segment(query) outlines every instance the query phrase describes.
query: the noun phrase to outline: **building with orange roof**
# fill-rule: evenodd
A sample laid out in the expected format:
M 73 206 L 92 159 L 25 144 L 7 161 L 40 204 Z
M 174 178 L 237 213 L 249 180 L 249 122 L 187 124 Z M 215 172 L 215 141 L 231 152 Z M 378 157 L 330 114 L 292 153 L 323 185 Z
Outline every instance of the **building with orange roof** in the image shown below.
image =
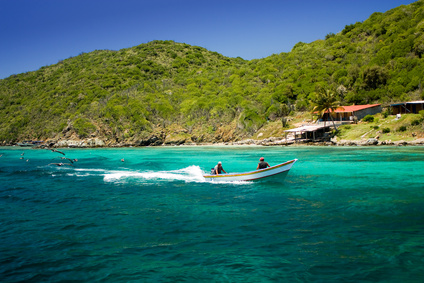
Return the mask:
M 362 119 L 367 115 L 374 115 L 382 112 L 381 104 L 372 104 L 368 105 L 360 105 L 340 106 L 333 112 L 330 113 L 335 121 L 352 121 L 356 118 L 358 120 Z M 328 111 L 324 113 L 322 120 L 325 121 L 331 121 Z

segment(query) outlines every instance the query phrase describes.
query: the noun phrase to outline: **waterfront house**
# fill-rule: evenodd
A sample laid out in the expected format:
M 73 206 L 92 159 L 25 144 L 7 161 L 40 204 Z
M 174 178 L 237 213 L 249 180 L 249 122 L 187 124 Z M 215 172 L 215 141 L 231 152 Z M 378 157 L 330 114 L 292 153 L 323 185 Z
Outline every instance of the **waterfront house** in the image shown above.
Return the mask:
M 381 104 L 371 104 L 369 105 L 360 105 L 342 106 L 338 107 L 335 111 L 331 113 L 332 116 L 335 121 L 354 121 L 356 116 L 356 120 L 359 120 L 363 118 L 367 115 L 374 115 L 382 112 Z M 331 121 L 328 111 L 323 116 L 322 121 Z
M 287 134 L 291 133 L 294 137 L 295 142 L 299 141 L 303 142 L 307 141 L 311 141 L 322 140 L 328 138 L 329 136 L 327 132 L 330 130 L 331 126 L 328 124 L 325 126 L 314 124 L 316 125 L 303 125 L 303 126 L 292 129 L 287 130 L 283 131 L 285 132 L 286 141 L 287 143 Z
M 418 114 L 420 110 L 424 110 L 424 101 L 411 101 L 409 102 L 403 102 L 389 105 L 391 106 L 392 112 L 393 115 L 402 114 L 409 114 L 413 113 L 414 114 Z

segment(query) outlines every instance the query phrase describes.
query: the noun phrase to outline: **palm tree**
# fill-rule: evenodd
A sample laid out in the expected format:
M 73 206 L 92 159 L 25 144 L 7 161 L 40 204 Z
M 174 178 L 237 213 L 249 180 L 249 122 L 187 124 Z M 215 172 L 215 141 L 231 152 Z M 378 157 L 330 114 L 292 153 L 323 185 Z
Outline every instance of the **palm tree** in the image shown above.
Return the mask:
M 333 112 L 340 106 L 340 103 L 336 95 L 333 91 L 328 90 L 325 90 L 322 88 L 311 101 L 312 107 L 313 105 L 312 113 L 316 113 L 317 112 L 319 117 L 323 117 L 324 113 L 328 112 L 331 119 L 333 123 L 335 130 L 337 130 L 337 128 L 334 122 L 334 120 L 331 114 Z M 324 128 L 325 126 L 325 120 L 324 122 Z
M 281 120 L 282 120 L 282 124 L 283 128 L 286 128 L 288 125 L 287 118 L 290 112 L 290 105 L 283 103 L 285 104 L 281 104 L 280 109 L 282 117 Z

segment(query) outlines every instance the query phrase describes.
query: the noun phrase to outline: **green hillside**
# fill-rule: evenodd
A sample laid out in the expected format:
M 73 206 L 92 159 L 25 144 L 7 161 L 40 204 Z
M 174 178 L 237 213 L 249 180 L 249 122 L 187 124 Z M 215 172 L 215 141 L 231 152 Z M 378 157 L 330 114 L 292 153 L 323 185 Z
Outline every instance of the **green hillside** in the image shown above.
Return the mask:
M 252 136 L 268 121 L 277 121 L 290 112 L 310 110 L 309 99 L 320 87 L 336 90 L 344 104 L 384 103 L 423 98 L 422 88 L 424 68 L 424 0 L 420 0 L 408 6 L 401 6 L 384 13 L 374 13 L 366 21 L 348 25 L 339 34 L 328 34 L 325 40 L 318 40 L 309 44 L 300 42 L 295 45 L 291 52 L 272 55 L 266 58 L 247 61 L 240 58 L 229 58 L 196 46 L 170 41 L 155 41 L 119 51 L 102 50 L 81 54 L 35 71 L 12 76 L 0 81 L 0 141 L 13 142 L 29 139 L 37 140 L 46 139 L 98 137 L 110 143 L 149 144 L 152 137 L 163 140 L 167 134 L 183 140 L 206 141 L 223 141 Z

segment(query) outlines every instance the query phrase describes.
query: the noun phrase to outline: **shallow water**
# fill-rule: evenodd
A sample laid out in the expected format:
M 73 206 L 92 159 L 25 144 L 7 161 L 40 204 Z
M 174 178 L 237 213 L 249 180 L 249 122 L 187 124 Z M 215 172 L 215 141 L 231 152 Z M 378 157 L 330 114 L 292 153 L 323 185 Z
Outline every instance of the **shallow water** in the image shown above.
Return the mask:
M 424 147 L 247 147 L 182 147 L 95 149 L 62 149 L 68 158 L 79 160 L 72 166 L 56 166 L 49 163 L 65 162 L 60 154 L 45 150 L 18 148 L 0 148 L 0 207 L 0 282 L 57 282 L 66 280 L 114 282 L 197 282 L 201 281 L 234 282 L 420 282 L 424 279 Z M 290 171 L 284 182 L 204 183 L 201 172 L 208 172 L 220 160 L 227 172 L 254 170 L 261 155 L 272 165 L 296 158 L 300 159 Z

